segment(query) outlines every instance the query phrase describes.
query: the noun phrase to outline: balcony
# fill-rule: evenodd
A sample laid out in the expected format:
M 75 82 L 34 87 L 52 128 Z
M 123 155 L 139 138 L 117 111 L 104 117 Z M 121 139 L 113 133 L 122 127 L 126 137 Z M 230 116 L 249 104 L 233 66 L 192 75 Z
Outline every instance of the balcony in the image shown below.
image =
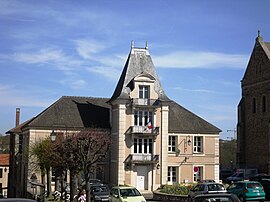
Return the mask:
M 159 160 L 159 155 L 147 154 L 143 154 L 139 153 L 141 154 L 128 154 L 130 155 L 126 158 L 125 163 L 142 164 L 156 164 Z
M 148 107 L 152 107 L 154 108 L 159 107 L 160 103 L 160 100 L 158 99 L 154 99 L 138 98 L 134 98 L 132 99 L 131 100 L 131 104 L 135 107 L 141 107 L 139 106 Z
M 152 127 L 151 129 L 146 126 L 130 126 L 126 132 L 125 134 L 136 134 L 138 136 L 152 136 L 156 137 L 159 133 L 159 127 Z

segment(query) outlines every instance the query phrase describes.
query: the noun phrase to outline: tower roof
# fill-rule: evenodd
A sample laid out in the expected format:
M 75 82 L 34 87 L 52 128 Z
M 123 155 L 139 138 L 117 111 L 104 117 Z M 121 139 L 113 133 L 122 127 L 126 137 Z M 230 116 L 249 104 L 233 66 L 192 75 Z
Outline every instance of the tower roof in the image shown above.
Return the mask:
M 134 47 L 134 43 L 132 41 L 131 49 L 125 65 L 117 85 L 115 90 L 109 102 L 113 101 L 117 99 L 128 99 L 129 97 L 129 92 L 133 91 L 132 86 L 133 79 L 137 76 L 143 74 L 150 75 L 154 78 L 155 82 L 155 87 L 154 89 L 158 95 L 159 99 L 162 101 L 169 101 L 168 97 L 165 94 L 162 88 L 156 72 L 156 70 L 153 63 L 150 55 L 148 49 L 147 42 L 145 48 L 140 48 Z

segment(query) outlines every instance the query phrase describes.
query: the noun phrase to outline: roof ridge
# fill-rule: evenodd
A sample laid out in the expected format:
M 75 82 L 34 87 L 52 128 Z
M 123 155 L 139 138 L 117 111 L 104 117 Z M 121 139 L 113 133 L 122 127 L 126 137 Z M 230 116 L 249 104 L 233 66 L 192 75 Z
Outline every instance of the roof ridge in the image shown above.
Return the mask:
M 64 98 L 87 98 L 100 99 L 111 99 L 108 97 L 100 97 L 86 96 L 63 96 L 59 99 Z

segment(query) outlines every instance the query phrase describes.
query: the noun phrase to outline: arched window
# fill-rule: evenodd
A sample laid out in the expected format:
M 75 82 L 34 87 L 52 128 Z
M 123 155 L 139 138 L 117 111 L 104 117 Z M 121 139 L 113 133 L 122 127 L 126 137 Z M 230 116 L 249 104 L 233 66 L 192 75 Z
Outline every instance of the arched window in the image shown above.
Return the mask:
M 256 113 L 256 98 L 253 98 L 252 103 L 252 112 L 255 113 Z
M 266 96 L 263 96 L 262 99 L 262 112 L 266 112 Z

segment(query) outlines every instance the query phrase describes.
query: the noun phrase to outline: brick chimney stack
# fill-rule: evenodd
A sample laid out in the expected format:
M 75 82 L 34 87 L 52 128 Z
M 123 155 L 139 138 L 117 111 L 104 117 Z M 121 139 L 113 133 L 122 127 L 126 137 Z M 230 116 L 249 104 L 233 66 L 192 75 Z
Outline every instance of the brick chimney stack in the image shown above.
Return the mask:
M 16 108 L 16 121 L 15 125 L 16 123 L 15 127 L 17 127 L 20 123 L 20 108 Z

